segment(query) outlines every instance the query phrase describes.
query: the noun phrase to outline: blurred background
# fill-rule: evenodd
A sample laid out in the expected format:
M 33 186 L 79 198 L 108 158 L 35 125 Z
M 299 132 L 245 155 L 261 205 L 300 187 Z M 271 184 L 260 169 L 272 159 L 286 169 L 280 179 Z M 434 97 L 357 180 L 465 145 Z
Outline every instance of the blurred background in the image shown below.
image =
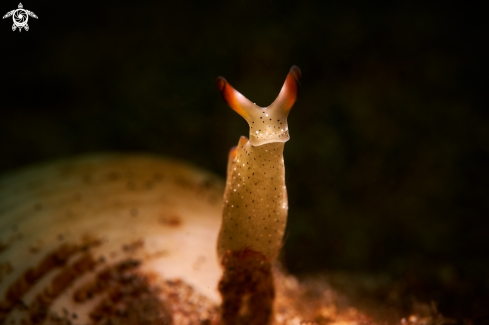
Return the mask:
M 435 301 L 442 314 L 474 323 L 489 324 L 489 107 L 487 101 L 487 23 L 481 6 L 407 2 L 385 4 L 359 1 L 265 0 L 189 1 L 62 1 L 23 2 L 24 8 L 33 11 L 40 19 L 29 18 L 30 31 L 11 32 L 12 18 L 0 21 L 1 72 L 0 85 L 0 174 L 43 161 L 95 152 L 115 151 L 153 153 L 187 160 L 224 177 L 228 150 L 237 143 L 240 135 L 248 135 L 247 123 L 224 104 L 213 82 L 219 74 L 259 106 L 267 106 L 275 99 L 292 64 L 302 68 L 302 89 L 289 117 L 291 139 L 284 148 L 290 209 L 287 238 L 282 258 L 288 270 L 298 275 L 326 272 L 340 286 L 350 282 L 353 296 L 372 298 L 379 304 L 407 306 L 417 301 Z M 0 4 L 1 15 L 18 7 L 18 2 L 7 0 Z

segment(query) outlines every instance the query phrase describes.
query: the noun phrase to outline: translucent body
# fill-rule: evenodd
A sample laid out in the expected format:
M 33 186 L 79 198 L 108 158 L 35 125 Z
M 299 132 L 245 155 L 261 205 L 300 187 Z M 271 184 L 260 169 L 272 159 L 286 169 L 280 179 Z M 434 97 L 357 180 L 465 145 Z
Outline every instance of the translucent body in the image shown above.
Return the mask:
M 250 141 L 245 137 L 241 137 L 238 146 L 231 150 L 229 158 L 227 180 L 223 203 L 223 218 L 218 240 L 218 254 L 220 258 L 228 251 L 249 250 L 263 254 L 267 259 L 273 259 L 277 254 L 281 246 L 286 223 L 288 207 L 285 180 L 285 173 L 283 155 L 284 144 L 289 138 L 287 119 L 288 114 L 295 101 L 299 87 L 300 69 L 294 66 L 290 71 L 280 93 L 277 98 L 269 107 L 263 108 L 258 106 L 247 99 L 230 85 L 220 76 L 217 81 L 217 85 L 229 106 L 247 120 L 250 127 Z
M 259 252 L 270 258 L 274 257 L 280 248 L 286 224 L 288 206 L 285 182 L 285 172 L 283 158 L 284 142 L 271 143 L 260 146 L 253 147 L 246 138 L 242 137 L 236 150 L 235 157 L 230 157 L 231 161 L 229 165 L 226 189 L 223 200 L 223 219 L 218 244 L 218 253 L 220 257 L 228 250 L 235 251 L 246 247 Z

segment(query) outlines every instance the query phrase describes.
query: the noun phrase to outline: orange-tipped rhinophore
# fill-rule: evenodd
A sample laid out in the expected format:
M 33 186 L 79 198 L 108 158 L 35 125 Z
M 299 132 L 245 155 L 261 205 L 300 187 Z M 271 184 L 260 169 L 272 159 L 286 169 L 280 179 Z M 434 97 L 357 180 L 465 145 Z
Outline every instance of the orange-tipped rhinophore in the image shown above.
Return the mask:
M 256 146 L 274 142 L 285 142 L 290 139 L 288 131 L 287 118 L 289 112 L 296 100 L 300 84 L 301 71 L 296 65 L 290 69 L 283 86 L 276 100 L 269 107 L 261 107 L 253 103 L 228 83 L 226 79 L 222 77 L 218 77 L 216 81 L 217 88 L 220 90 L 223 98 L 227 104 L 247 121 L 250 127 L 250 140 L 251 145 Z

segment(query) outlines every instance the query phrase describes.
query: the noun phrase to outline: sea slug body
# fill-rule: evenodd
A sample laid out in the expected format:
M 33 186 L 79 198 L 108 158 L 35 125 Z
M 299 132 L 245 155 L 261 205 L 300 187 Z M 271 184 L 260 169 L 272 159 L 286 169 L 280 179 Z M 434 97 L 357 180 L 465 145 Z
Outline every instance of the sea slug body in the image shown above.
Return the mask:
M 247 248 L 261 253 L 268 259 L 273 259 L 277 254 L 281 246 L 286 223 L 288 207 L 283 154 L 284 144 L 290 138 L 287 123 L 287 117 L 290 110 L 295 101 L 299 87 L 300 69 L 294 66 L 289 73 L 278 97 L 269 107 L 263 108 L 258 106 L 247 99 L 237 91 L 222 77 L 218 78 L 217 85 L 226 101 L 231 107 L 248 121 L 250 128 L 250 140 L 243 136 L 239 140 L 238 146 L 232 149 L 229 157 L 227 179 L 223 205 L 223 218 L 218 243 L 218 255 L 222 256 L 228 250 L 235 251 Z
M 224 271 L 219 284 L 219 290 L 222 296 L 221 319 L 223 325 L 239 325 L 243 324 L 268 325 L 272 320 L 275 291 L 272 269 L 272 263 L 280 249 L 286 225 L 288 207 L 283 154 L 284 144 L 289 138 L 287 116 L 296 99 L 299 87 L 300 69 L 293 65 L 276 100 L 268 107 L 260 107 L 248 100 L 221 77 L 217 78 L 217 86 L 229 106 L 247 120 L 250 127 L 250 138 L 241 137 L 237 147 L 232 148 L 229 155 L 226 186 L 223 198 L 222 222 L 217 245 L 217 253 Z

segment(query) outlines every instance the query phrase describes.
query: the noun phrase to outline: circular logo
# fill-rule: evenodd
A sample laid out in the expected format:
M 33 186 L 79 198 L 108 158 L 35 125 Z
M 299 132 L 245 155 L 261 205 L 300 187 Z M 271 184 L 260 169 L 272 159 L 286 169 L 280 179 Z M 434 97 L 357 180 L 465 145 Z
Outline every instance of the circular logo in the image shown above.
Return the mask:
M 23 7 L 22 3 L 19 3 L 18 8 L 10 11 L 6 13 L 3 17 L 3 19 L 7 18 L 12 16 L 13 20 L 12 31 L 19 30 L 19 33 L 24 28 L 27 32 L 29 29 L 29 25 L 27 24 L 29 16 L 38 19 L 37 15 L 31 11 L 23 9 Z
M 28 19 L 28 15 L 26 11 L 23 9 L 16 9 L 13 15 L 14 24 L 18 27 L 24 27 L 27 23 Z

